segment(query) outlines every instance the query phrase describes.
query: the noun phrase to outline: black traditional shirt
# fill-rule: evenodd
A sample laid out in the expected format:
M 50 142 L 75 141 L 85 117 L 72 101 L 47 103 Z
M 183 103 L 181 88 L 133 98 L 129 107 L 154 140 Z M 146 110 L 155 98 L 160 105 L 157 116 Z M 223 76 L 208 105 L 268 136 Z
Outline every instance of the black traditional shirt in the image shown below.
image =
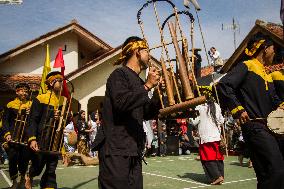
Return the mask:
M 282 100 L 283 102 L 284 100 L 284 70 L 279 70 L 281 71 L 277 71 L 273 72 L 270 74 L 272 78 L 275 88 L 277 94 Z
M 55 126 L 56 128 L 58 124 L 54 124 L 54 110 L 57 109 L 62 106 L 64 97 L 61 96 L 61 98 L 57 97 L 55 93 L 51 93 L 51 91 L 47 91 L 47 93 L 38 95 L 33 101 L 31 108 L 29 124 L 28 128 L 28 132 L 27 132 L 29 137 L 28 141 L 37 140 L 44 149 L 48 144 L 50 139 L 51 130 L 50 132 L 50 126 L 56 125 Z
M 107 155 L 115 155 L 138 156 L 144 147 L 145 134 L 143 130 L 143 120 L 151 119 L 158 114 L 158 111 L 160 107 L 160 103 L 155 93 L 151 100 L 148 96 L 148 91 L 144 87 L 144 81 L 140 78 L 138 74 L 126 66 L 123 66 L 113 71 L 107 81 L 106 88 L 103 112 L 102 111 L 103 128 L 106 139 L 103 148 Z
M 26 109 L 31 107 L 32 103 L 31 101 L 22 102 L 22 101 L 17 98 L 16 99 L 8 103 L 4 111 L 2 124 L 4 136 L 3 135 L 4 139 L 5 139 L 7 135 L 13 134 L 15 127 L 15 121 L 17 117 L 17 115 L 22 115 L 26 114 Z
M 274 86 L 272 79 L 270 75 L 266 74 L 264 67 L 257 59 L 253 59 L 240 63 L 223 77 L 219 82 L 217 86 L 218 93 L 221 103 L 222 108 L 231 110 L 232 115 L 236 117 L 240 115 L 243 111 L 247 111 L 250 118 L 266 118 L 270 112 L 277 108 L 282 102 L 276 94 Z

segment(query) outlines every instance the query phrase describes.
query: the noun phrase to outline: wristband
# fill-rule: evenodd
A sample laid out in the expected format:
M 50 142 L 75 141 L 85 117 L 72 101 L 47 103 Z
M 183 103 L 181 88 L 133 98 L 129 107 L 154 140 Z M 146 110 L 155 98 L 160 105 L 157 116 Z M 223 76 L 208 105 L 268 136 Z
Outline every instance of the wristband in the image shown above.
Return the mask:
M 147 91 L 150 91 L 150 89 L 145 83 L 144 86 L 145 86 Z

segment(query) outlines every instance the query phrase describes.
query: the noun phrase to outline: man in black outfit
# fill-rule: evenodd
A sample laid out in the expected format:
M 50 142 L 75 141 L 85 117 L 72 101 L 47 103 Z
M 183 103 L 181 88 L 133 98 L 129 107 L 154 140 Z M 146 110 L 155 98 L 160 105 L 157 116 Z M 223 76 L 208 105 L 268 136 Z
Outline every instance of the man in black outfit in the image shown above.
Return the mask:
M 266 123 L 266 118 L 270 112 L 277 108 L 283 108 L 284 103 L 279 98 L 276 94 L 271 76 L 266 74 L 264 66 L 271 64 L 275 53 L 273 42 L 267 36 L 255 35 L 248 44 L 245 52 L 248 57 L 248 60 L 241 62 L 232 69 L 227 75 L 222 78 L 217 86 L 218 93 L 222 107 L 224 108 L 228 108 L 241 125 L 244 138 L 250 152 L 250 155 L 257 178 L 258 182 L 257 187 L 260 189 L 277 189 L 284 188 L 284 161 L 276 139 L 267 128 Z
M 22 143 L 26 142 L 26 138 L 25 134 L 19 132 L 21 128 L 19 126 L 24 124 L 19 122 L 25 121 L 24 125 L 27 125 L 28 116 L 32 102 L 29 98 L 30 86 L 26 83 L 19 83 L 16 87 L 16 93 L 17 97 L 12 101 L 8 103 L 4 111 L 3 118 L 3 132 L 4 144 L 9 160 L 9 171 L 10 177 L 13 183 L 12 188 L 23 187 L 25 180 L 25 175 L 28 168 L 28 164 L 30 159 L 30 155 L 29 150 L 25 145 L 21 145 L 11 141 L 15 140 Z M 17 180 L 18 176 L 22 177 L 18 185 Z M 26 132 L 27 127 L 25 126 L 23 132 Z
M 109 77 L 107 81 L 103 112 L 102 113 L 102 128 L 98 132 L 103 131 L 105 138 L 99 153 L 100 158 L 99 187 L 102 189 L 107 188 L 128 189 L 132 188 L 138 189 L 143 188 L 142 167 L 142 154 L 145 144 L 145 134 L 143 130 L 143 120 L 151 119 L 157 115 L 160 107 L 160 102 L 158 96 L 155 91 L 151 100 L 148 96 L 148 91 L 158 85 L 160 78 L 158 70 L 154 67 L 150 67 L 146 83 L 138 75 L 148 67 L 150 58 L 148 46 L 145 41 L 138 37 L 129 37 L 124 43 L 122 47 L 122 53 L 120 58 L 114 65 L 123 65 L 114 70 Z
M 53 189 L 57 188 L 56 173 L 55 173 L 58 162 L 58 155 L 54 154 L 44 153 L 39 152 L 39 150 L 44 151 L 49 151 L 49 147 L 51 142 L 51 125 L 55 125 L 54 129 L 56 130 L 58 126 L 60 109 L 63 105 L 63 96 L 61 96 L 61 91 L 62 87 L 63 77 L 60 72 L 56 71 L 47 74 L 45 83 L 47 84 L 48 88 L 47 93 L 43 94 L 39 94 L 33 101 L 31 108 L 30 119 L 27 132 L 29 147 L 35 152 L 31 157 L 32 164 L 29 169 L 29 173 L 26 178 L 25 188 L 29 189 L 32 188 L 32 182 L 34 177 L 40 175 L 43 170 L 45 170 L 41 177 L 40 187 L 44 189 Z

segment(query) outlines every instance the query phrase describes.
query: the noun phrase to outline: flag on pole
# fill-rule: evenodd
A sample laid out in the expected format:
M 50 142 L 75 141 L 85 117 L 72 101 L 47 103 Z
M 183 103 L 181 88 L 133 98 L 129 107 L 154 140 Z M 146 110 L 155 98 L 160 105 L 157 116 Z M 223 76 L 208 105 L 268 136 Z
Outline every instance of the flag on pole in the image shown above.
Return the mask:
M 46 56 L 44 65 L 42 75 L 41 82 L 40 86 L 41 84 L 41 91 L 40 89 L 39 94 L 43 94 L 46 93 L 47 89 L 47 85 L 45 84 L 45 80 L 47 75 L 51 70 L 50 61 L 49 46 L 47 43 L 46 52 Z
M 61 68 L 61 73 L 63 77 L 64 78 L 62 87 L 62 91 L 61 95 L 66 97 L 69 101 L 70 97 L 70 94 L 67 86 L 67 82 L 66 82 L 64 74 L 65 68 L 64 61 L 63 57 L 62 48 L 59 48 L 58 52 L 55 59 L 54 66 L 52 67 L 57 68 Z
M 280 16 L 282 23 L 283 27 L 284 25 L 284 0 L 281 0 L 281 5 L 280 12 Z M 284 35 L 284 34 L 283 33 L 283 35 Z
M 62 48 L 59 48 L 58 52 L 56 56 L 53 68 L 64 68 L 65 69 L 64 61 L 63 57 Z

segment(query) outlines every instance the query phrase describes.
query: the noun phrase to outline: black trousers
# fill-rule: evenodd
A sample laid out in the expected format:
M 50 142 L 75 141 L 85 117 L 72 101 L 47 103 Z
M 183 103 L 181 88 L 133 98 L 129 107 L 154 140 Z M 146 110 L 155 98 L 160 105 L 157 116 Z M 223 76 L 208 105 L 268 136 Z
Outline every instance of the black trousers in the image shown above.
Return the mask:
M 9 173 L 11 180 L 13 180 L 17 178 L 19 173 L 22 175 L 20 176 L 24 176 L 28 168 L 29 161 L 30 159 L 30 155 L 28 147 L 15 144 L 10 144 L 9 142 L 9 146 L 6 150 L 7 156 L 8 154 L 9 164 Z
M 281 151 L 278 143 L 276 139 L 270 132 L 263 123 L 255 122 L 249 122 L 242 126 L 243 134 L 245 141 L 248 146 L 250 155 L 253 165 L 257 178 L 258 183 L 257 186 L 258 189 L 284 189 L 284 163 Z
M 278 137 L 277 139 L 279 146 L 280 150 L 282 154 L 283 160 L 284 158 L 284 137 L 282 136 L 283 137 Z
M 166 144 L 160 144 L 160 155 L 166 155 L 167 151 L 167 147 Z
M 189 142 L 184 141 L 181 146 L 182 152 L 182 154 L 185 154 L 186 150 L 187 151 L 188 149 L 189 151 L 191 146 Z
M 101 153 L 100 157 L 99 168 L 99 177 L 98 181 L 99 187 L 101 189 L 142 189 L 143 187 L 142 167 L 142 163 L 140 159 L 136 156 L 122 156 L 106 155 L 102 155 Z
M 34 177 L 40 175 L 43 170 L 43 169 L 45 165 L 45 171 L 42 176 L 41 178 L 40 185 L 41 188 L 57 188 L 56 175 L 55 173 L 58 162 L 58 155 L 43 154 L 39 153 L 35 153 L 31 156 L 32 164 L 29 170 L 29 175 L 30 177 Z
M 208 178 L 210 183 L 211 183 L 221 176 L 224 177 L 224 164 L 222 160 L 218 160 L 214 161 L 215 160 L 211 161 L 201 161 L 206 177 Z

